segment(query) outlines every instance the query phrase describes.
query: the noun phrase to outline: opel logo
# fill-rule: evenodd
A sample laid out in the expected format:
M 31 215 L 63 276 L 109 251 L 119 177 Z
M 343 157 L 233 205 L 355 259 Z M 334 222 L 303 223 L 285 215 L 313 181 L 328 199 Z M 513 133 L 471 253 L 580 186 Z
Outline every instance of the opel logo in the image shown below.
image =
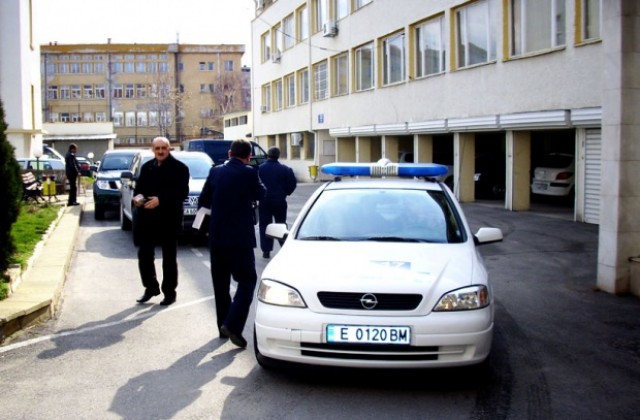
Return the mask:
M 366 294 L 365 294 L 360 298 L 360 302 L 363 308 L 369 310 L 373 309 L 377 306 L 378 302 L 378 301 L 377 297 L 373 294 L 369 293 Z

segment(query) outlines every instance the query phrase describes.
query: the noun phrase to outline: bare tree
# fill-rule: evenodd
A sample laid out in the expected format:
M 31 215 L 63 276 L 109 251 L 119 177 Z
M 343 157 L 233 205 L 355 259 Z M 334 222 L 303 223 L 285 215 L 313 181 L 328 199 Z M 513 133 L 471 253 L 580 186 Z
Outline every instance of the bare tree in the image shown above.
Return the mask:
M 171 138 L 170 129 L 172 125 L 176 124 L 175 136 L 177 141 L 181 135 L 180 125 L 189 107 L 189 100 L 192 93 L 183 91 L 175 85 L 173 78 L 167 73 L 157 73 L 150 78 L 150 90 L 148 100 L 139 106 L 144 108 L 150 112 L 150 120 L 152 114 L 157 121 L 150 121 L 151 125 L 157 125 L 160 135 Z

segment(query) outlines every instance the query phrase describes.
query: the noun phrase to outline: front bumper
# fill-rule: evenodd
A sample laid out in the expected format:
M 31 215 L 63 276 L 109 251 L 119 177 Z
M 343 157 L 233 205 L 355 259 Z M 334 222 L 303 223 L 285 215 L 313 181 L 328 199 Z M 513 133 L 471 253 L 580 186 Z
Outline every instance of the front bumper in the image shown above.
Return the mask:
M 426 316 L 356 316 L 313 313 L 307 309 L 283 308 L 258 302 L 255 325 L 256 343 L 259 353 L 269 358 L 291 362 L 315 365 L 370 368 L 418 368 L 462 366 L 480 363 L 487 358 L 490 352 L 493 334 L 493 311 L 492 306 L 478 310 L 443 313 L 432 313 Z M 326 324 L 404 326 L 409 326 L 411 330 L 411 342 L 409 346 L 392 345 L 334 344 L 326 342 Z

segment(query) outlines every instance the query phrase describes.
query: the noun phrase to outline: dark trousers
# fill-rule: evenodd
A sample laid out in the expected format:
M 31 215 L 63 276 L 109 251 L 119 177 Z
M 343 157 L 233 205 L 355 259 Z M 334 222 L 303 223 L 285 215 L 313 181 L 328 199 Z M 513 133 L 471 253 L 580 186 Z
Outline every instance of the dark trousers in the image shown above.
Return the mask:
M 266 237 L 266 226 L 274 221 L 277 223 L 286 223 L 287 208 L 287 204 L 286 200 L 273 200 L 265 199 L 259 203 L 259 223 L 260 245 L 262 252 L 269 252 L 273 250 L 273 238 Z
M 212 248 L 210 254 L 212 280 L 216 305 L 216 312 L 218 329 L 224 324 L 232 333 L 241 334 L 245 326 L 253 299 L 257 278 L 254 252 L 253 248 L 230 249 L 226 248 Z M 232 277 L 237 283 L 237 289 L 232 299 L 230 291 Z
M 143 286 L 148 291 L 155 294 L 161 291 L 167 298 L 175 298 L 178 281 L 177 254 L 177 236 L 169 233 L 157 238 L 153 238 L 154 234 L 146 235 L 141 232 L 138 253 L 138 266 Z M 162 266 L 163 272 L 162 287 L 160 288 L 157 278 L 154 260 L 155 260 L 155 246 L 160 246 L 162 250 Z M 167 228 L 158 226 L 158 229 Z
M 77 176 L 73 176 L 71 177 L 67 177 L 69 184 L 69 189 L 68 204 L 72 204 L 76 202 L 77 202 Z

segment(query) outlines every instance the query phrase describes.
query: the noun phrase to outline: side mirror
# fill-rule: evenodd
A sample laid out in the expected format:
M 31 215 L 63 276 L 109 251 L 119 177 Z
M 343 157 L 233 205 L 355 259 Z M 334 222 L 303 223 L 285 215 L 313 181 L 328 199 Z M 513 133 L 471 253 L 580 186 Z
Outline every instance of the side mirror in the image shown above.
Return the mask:
M 502 232 L 499 228 L 495 228 L 483 227 L 485 228 L 480 228 L 474 236 L 474 243 L 477 245 L 482 245 L 492 243 L 499 242 L 503 240 L 503 236 Z
M 284 241 L 288 236 L 289 233 L 287 225 L 283 223 L 273 223 L 266 226 L 266 235 L 271 238 Z

